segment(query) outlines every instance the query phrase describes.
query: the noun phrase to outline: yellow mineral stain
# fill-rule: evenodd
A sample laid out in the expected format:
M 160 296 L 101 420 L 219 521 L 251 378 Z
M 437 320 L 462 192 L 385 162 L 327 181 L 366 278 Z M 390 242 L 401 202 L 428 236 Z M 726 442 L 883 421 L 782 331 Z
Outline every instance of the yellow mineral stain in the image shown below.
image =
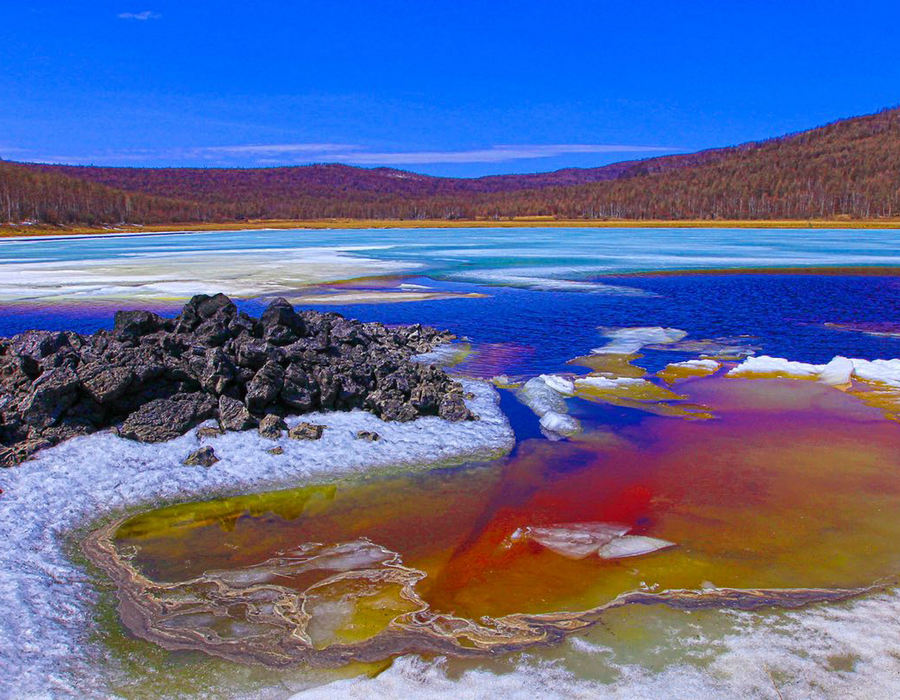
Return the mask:
M 586 367 L 598 376 L 640 378 L 646 376 L 647 371 L 639 366 L 632 364 L 637 360 L 643 357 L 642 353 L 629 354 L 599 353 L 574 358 L 567 364 Z

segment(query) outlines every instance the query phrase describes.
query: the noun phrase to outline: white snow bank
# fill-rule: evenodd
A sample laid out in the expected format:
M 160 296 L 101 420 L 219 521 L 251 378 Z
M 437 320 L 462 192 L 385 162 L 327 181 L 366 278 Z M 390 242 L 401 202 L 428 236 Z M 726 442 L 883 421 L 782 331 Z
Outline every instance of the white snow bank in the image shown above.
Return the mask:
M 685 331 L 675 328 L 653 327 L 627 327 L 625 328 L 600 328 L 601 332 L 611 340 L 605 345 L 591 351 L 595 354 L 622 354 L 629 355 L 637 352 L 646 345 L 653 344 L 664 344 L 676 342 L 682 339 L 687 335 Z
M 309 414 L 301 419 L 329 426 L 319 441 L 266 440 L 253 431 L 228 434 L 201 442 L 212 446 L 221 460 L 210 468 L 181 466 L 182 460 L 201 443 L 193 432 L 164 444 L 152 445 L 128 441 L 106 432 L 71 440 L 38 454 L 35 459 L 0 473 L 0 530 L 7 535 L 0 539 L 0 605 L 4 613 L 0 631 L 0 697 L 105 694 L 101 666 L 108 672 L 113 661 L 88 638 L 96 593 L 83 571 L 69 560 L 65 553 L 71 532 L 104 516 L 139 504 L 151 504 L 162 499 L 188 500 L 220 494 L 245 493 L 320 481 L 351 472 L 403 465 L 411 467 L 455 460 L 482 459 L 510 450 L 514 441 L 512 430 L 498 406 L 499 398 L 489 383 L 462 381 L 466 390 L 475 396 L 466 402 L 481 420 L 452 423 L 430 416 L 408 423 L 387 423 L 364 411 Z M 382 439 L 373 443 L 354 438 L 358 430 L 376 431 Z M 285 450 L 281 456 L 266 452 L 277 444 Z
M 562 377 L 551 375 L 540 375 L 529 380 L 516 392 L 516 396 L 540 418 L 540 424 L 548 437 L 555 438 L 574 434 L 580 431 L 581 427 L 577 419 L 567 415 L 568 409 L 564 397 L 574 395 L 574 383 Z
M 763 355 L 748 358 L 729 371 L 726 375 L 735 377 L 772 374 L 778 374 L 792 377 L 817 379 L 830 385 L 842 385 L 850 382 L 851 377 L 864 380 L 882 383 L 892 387 L 900 388 L 900 359 L 883 360 L 883 359 L 872 360 L 852 359 L 836 355 L 828 364 L 820 365 L 791 361 L 785 359 Z

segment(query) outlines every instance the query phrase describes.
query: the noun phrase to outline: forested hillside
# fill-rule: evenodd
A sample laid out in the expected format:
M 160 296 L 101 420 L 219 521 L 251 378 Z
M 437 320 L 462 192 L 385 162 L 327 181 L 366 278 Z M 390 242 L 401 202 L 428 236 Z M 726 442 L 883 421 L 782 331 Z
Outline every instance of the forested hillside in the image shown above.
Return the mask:
M 900 108 L 846 120 L 797 134 L 728 148 L 621 163 L 593 169 L 569 169 L 546 173 L 495 176 L 473 179 L 439 178 L 386 168 L 365 169 L 336 164 L 254 169 L 113 168 L 0 163 L 0 220 L 17 221 L 29 219 L 50 223 L 163 223 L 257 219 L 312 219 L 340 217 L 362 219 L 457 219 L 548 215 L 567 218 L 693 219 L 803 219 L 836 217 L 871 218 L 900 216 Z
M 82 179 L 67 176 L 53 170 L 43 171 L 28 165 L 0 161 L 0 221 L 13 222 L 31 221 L 52 224 L 100 224 L 124 222 L 147 223 L 162 223 L 198 220 L 202 215 L 195 203 L 160 198 L 137 192 L 126 192 Z

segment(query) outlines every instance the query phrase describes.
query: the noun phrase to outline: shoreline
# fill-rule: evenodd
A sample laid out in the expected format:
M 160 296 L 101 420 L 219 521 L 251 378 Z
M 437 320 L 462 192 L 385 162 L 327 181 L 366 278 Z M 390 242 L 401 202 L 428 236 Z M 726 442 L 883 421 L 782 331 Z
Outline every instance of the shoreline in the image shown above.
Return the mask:
M 101 642 L 91 639 L 93 616 L 100 594 L 82 565 L 72 560 L 73 537 L 122 514 L 184 500 L 213 498 L 324 483 L 369 475 L 440 468 L 469 461 L 489 461 L 509 452 L 515 440 L 506 416 L 501 412 L 497 391 L 487 382 L 460 380 L 472 397 L 466 403 L 481 420 L 452 423 L 431 415 L 406 423 L 386 422 L 366 411 L 313 413 L 301 417 L 329 426 L 320 440 L 301 443 L 282 436 L 277 443 L 258 435 L 257 430 L 231 431 L 215 438 L 199 438 L 194 429 L 166 443 L 141 443 L 123 439 L 108 431 L 77 437 L 40 452 L 28 463 L 0 472 L 4 503 L 0 523 L 20 536 L 0 541 L 0 564 L 9 575 L 7 585 L 0 587 L 0 600 L 9 614 L 7 624 L 0 628 L 0 666 L 24 668 L 22 675 L 0 679 L 0 695 L 44 695 L 62 678 L 70 694 L 99 692 L 121 669 L 117 663 L 96 666 Z M 183 466 L 182 456 L 204 444 L 215 444 L 222 460 L 210 468 Z M 360 429 L 378 432 L 383 438 L 353 453 L 346 447 Z M 276 443 L 286 452 L 280 456 L 265 452 Z
M 378 229 L 483 228 L 645 228 L 712 229 L 730 228 L 747 229 L 900 229 L 900 218 L 884 219 L 760 220 L 639 220 L 617 219 L 604 220 L 564 219 L 537 216 L 498 220 L 448 220 L 440 219 L 416 220 L 371 219 L 262 220 L 198 223 L 173 223 L 160 225 L 84 226 L 16 225 L 0 224 L 0 239 L 117 234 L 203 232 L 278 229 L 335 230 Z

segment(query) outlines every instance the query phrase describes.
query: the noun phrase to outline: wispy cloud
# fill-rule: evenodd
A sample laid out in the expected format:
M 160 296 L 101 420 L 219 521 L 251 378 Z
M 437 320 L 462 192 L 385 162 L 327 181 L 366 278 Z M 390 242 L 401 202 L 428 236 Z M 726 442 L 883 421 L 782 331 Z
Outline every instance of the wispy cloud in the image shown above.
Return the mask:
M 671 151 L 671 148 L 653 146 L 612 144 L 524 144 L 520 145 L 498 145 L 477 149 L 436 151 L 407 151 L 335 153 L 329 156 L 339 161 L 364 165 L 377 164 L 404 165 L 419 164 L 472 163 L 496 163 L 516 160 L 548 158 L 572 154 L 591 154 Z
M 261 162 L 270 163 L 287 156 L 299 156 L 314 160 L 324 160 L 361 165 L 399 165 L 499 163 L 517 160 L 549 158 L 573 154 L 642 153 L 670 152 L 675 149 L 667 147 L 640 145 L 611 144 L 505 144 L 473 149 L 405 151 L 371 151 L 362 146 L 330 143 L 295 143 L 291 144 L 261 144 L 189 148 L 190 155 L 197 158 L 216 158 L 228 156 L 254 156 Z
M 143 21 L 160 19 L 162 17 L 161 13 L 149 10 L 146 10 L 138 12 L 122 12 L 117 15 L 118 19 L 127 20 Z
M 291 144 L 260 144 L 225 146 L 200 147 L 192 150 L 198 155 L 211 154 L 215 155 L 226 154 L 272 155 L 287 154 L 329 153 L 361 149 L 361 146 L 349 144 L 325 143 L 295 143 Z
M 408 166 L 442 164 L 483 164 L 542 159 L 581 154 L 652 154 L 677 152 L 682 149 L 662 146 L 622 144 L 504 144 L 471 149 L 402 151 L 379 151 L 355 144 L 321 142 L 311 143 L 246 144 L 188 147 L 158 150 L 148 149 L 130 149 L 126 151 L 109 151 L 80 156 L 68 156 L 31 153 L 26 159 L 36 162 L 80 164 L 137 164 L 151 162 L 170 164 L 178 164 L 202 162 L 208 165 L 279 165 L 321 162 L 333 162 L 364 166 Z

